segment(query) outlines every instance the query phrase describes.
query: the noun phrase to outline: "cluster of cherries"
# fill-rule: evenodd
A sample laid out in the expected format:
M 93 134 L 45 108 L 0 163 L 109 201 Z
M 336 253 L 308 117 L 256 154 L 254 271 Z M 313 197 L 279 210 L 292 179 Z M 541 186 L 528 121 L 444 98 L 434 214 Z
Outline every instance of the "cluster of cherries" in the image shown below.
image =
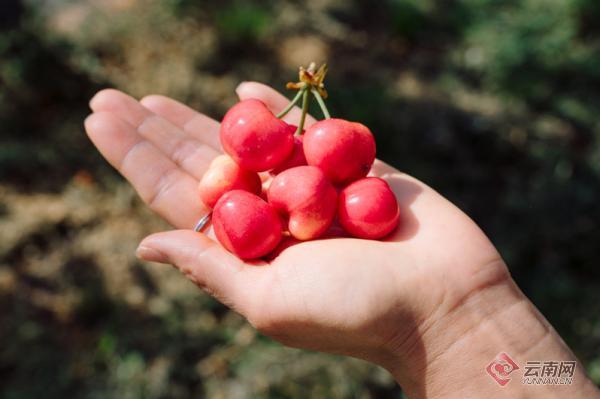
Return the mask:
M 327 232 L 336 218 L 343 229 L 352 236 L 367 239 L 380 239 L 391 233 L 399 224 L 399 209 L 395 196 L 385 180 L 374 177 L 366 177 L 375 159 L 376 150 L 374 137 L 367 127 L 359 123 L 330 117 L 323 100 L 327 95 L 323 85 L 326 68 L 324 64 L 318 71 L 312 63 L 308 69 L 300 68 L 300 82 L 287 84 L 289 88 L 298 88 L 298 94 L 280 114 L 274 115 L 260 100 L 250 99 L 239 102 L 227 112 L 221 124 L 220 139 L 225 153 L 214 160 L 199 183 L 200 198 L 212 211 L 212 221 L 215 234 L 221 244 L 242 259 L 254 259 L 263 257 L 276 249 L 285 234 L 301 241 L 316 239 Z M 311 95 L 316 98 L 326 119 L 317 122 L 304 131 L 303 126 Z M 302 113 L 299 126 L 293 126 L 280 119 L 302 98 Z M 268 172 L 267 177 L 264 182 L 258 172 Z

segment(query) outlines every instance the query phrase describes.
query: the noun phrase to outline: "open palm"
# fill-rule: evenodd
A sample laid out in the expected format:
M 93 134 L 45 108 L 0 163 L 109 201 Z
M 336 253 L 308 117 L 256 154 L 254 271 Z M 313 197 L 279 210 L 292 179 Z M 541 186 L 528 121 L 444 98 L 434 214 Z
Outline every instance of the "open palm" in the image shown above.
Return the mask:
M 218 122 L 175 101 L 161 96 L 150 96 L 138 101 L 116 90 L 103 90 L 91 102 L 93 113 L 85 122 L 87 133 L 104 157 L 126 177 L 149 207 L 179 230 L 151 235 L 141 243 L 137 253 L 145 259 L 174 264 L 201 287 L 243 315 L 261 331 L 288 345 L 356 356 L 380 362 L 391 348 L 410 350 L 434 324 L 439 315 L 449 313 L 477 289 L 503 281 L 508 274 L 495 249 L 476 225 L 464 214 L 428 186 L 380 161 L 376 162 L 370 174 L 386 179 L 398 198 L 401 214 L 400 228 L 383 242 L 348 238 L 330 238 L 302 243 L 285 248 L 271 261 L 258 264 L 244 263 L 205 235 L 190 230 L 197 220 L 208 211 L 197 198 L 197 183 L 213 158 L 220 154 Z M 258 98 L 276 113 L 286 106 L 287 98 L 260 83 L 243 83 L 237 90 L 241 99 Z M 297 120 L 300 112 L 296 109 L 285 118 L 290 122 Z M 315 120 L 308 117 L 307 125 Z

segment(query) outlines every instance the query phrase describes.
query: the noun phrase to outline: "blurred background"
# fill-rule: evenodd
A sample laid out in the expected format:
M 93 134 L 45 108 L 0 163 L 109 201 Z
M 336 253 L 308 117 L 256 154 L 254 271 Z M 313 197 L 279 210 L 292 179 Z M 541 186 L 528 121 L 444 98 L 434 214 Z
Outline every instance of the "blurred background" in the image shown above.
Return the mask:
M 380 157 L 434 187 L 474 218 L 497 245 L 518 282 L 579 357 L 596 383 L 600 384 L 600 60 L 600 2 L 593 0 L 380 0 L 235 1 L 144 0 L 33 1 L 3 0 L 0 5 L 0 398 L 307 398 L 401 398 L 401 391 L 385 371 L 357 360 L 284 348 L 257 333 L 238 316 L 211 299 L 169 267 L 138 262 L 132 253 L 145 234 L 168 228 L 144 208 L 130 187 L 103 161 L 86 138 L 82 126 L 91 96 L 101 88 L 112 86 L 138 97 L 154 92 L 169 95 L 219 119 L 235 101 L 234 88 L 242 80 L 259 80 L 280 88 L 296 77 L 298 65 L 328 61 L 329 108 L 334 115 L 367 123 L 376 135 Z

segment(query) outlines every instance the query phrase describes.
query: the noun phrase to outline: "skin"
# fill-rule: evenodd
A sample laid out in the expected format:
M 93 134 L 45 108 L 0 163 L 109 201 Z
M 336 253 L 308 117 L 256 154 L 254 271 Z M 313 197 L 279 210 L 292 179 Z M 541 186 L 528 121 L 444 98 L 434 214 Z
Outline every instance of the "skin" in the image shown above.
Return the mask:
M 299 166 L 287 170 L 277 175 L 270 184 L 268 191 L 268 200 L 278 211 L 288 219 L 288 230 L 293 237 L 299 240 L 308 240 L 317 238 L 327 231 L 336 214 L 337 206 L 337 192 L 320 169 L 312 166 Z
M 248 170 L 259 172 L 270 170 L 282 163 L 292 152 L 294 144 L 293 134 L 295 133 L 296 128 L 276 118 L 272 112 L 258 99 L 248 99 L 241 101 L 228 110 L 223 119 L 220 130 L 220 137 L 223 148 L 240 166 Z
M 526 360 L 554 359 L 565 360 L 576 359 L 554 330 L 516 286 L 496 249 L 471 219 L 427 185 L 379 161 L 374 164 L 371 174 L 386 180 L 396 195 L 404 221 L 399 229 L 383 242 L 348 238 L 309 241 L 287 247 L 276 257 L 260 267 L 243 262 L 208 237 L 189 230 L 207 210 L 197 199 L 196 186 L 211 160 L 220 153 L 218 139 L 219 124 L 212 119 L 170 99 L 160 96 L 149 96 L 139 101 L 114 90 L 103 90 L 90 101 L 93 113 L 85 122 L 87 133 L 104 157 L 127 178 L 150 207 L 174 226 L 176 230 L 151 235 L 142 241 L 136 253 L 143 259 L 175 265 L 191 280 L 248 319 L 257 329 L 286 345 L 354 356 L 373 362 L 389 370 L 410 398 L 456 398 L 475 397 L 498 398 L 600 398 L 600 393 L 584 374 L 582 364 L 577 365 L 573 385 L 553 386 L 525 386 L 514 380 L 501 389 L 483 370 L 499 352 L 506 352 L 522 366 Z M 237 88 L 240 99 L 259 98 L 274 112 L 279 112 L 288 103 L 286 98 L 264 85 L 247 81 Z M 290 124 L 298 121 L 299 112 L 297 108 L 285 117 Z
M 338 214 L 340 223 L 347 232 L 356 237 L 367 239 L 378 239 L 387 236 L 398 226 L 400 215 L 399 208 L 394 194 L 385 180 L 375 177 L 369 177 L 355 181 L 341 191 L 339 198 Z
M 217 239 L 225 248 L 242 259 L 249 260 L 263 257 L 275 249 L 281 240 L 282 236 L 282 225 L 279 216 L 274 208 L 256 195 L 242 190 L 233 190 L 224 194 L 215 205 L 212 216 L 213 227 Z
M 227 155 L 220 155 L 214 159 L 200 181 L 198 187 L 200 198 L 205 205 L 212 208 L 223 194 L 229 191 L 237 189 L 244 190 L 256 194 L 260 194 L 262 189 L 262 183 L 259 175 L 255 172 L 248 171 L 242 168 Z
M 331 118 L 316 123 L 307 129 L 304 137 L 303 150 L 308 164 L 321 168 L 329 179 L 336 185 L 344 185 L 367 175 L 375 159 L 376 146 L 373 136 L 368 128 L 362 124 L 341 119 Z

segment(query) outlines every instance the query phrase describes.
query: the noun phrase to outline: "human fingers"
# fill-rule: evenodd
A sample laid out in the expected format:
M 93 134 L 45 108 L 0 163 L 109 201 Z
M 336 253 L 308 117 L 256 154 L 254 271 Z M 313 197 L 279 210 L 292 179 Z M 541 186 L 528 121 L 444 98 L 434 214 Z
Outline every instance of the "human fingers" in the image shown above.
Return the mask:
M 193 137 L 205 142 L 218 151 L 222 151 L 219 136 L 219 122 L 175 100 L 165 96 L 159 95 L 150 95 L 141 99 L 140 103 L 149 110 L 169 121 Z
M 151 143 L 138 134 L 135 128 L 110 112 L 98 112 L 89 116 L 85 122 L 86 131 L 91 140 L 108 162 L 116 168 L 134 187 L 142 199 L 152 209 L 171 224 L 179 228 L 191 228 L 197 219 L 208 210 L 197 197 L 197 181 L 191 176 L 182 170 Z
M 175 125 L 168 120 L 152 112 L 140 104 L 133 98 L 119 91 L 112 89 L 108 89 L 98 92 L 90 102 L 90 107 L 96 112 L 103 111 L 112 113 L 133 126 L 141 136 L 152 142 L 154 146 L 189 174 L 199 180 L 207 169 L 210 163 L 219 153 L 211 145 L 192 136 Z

